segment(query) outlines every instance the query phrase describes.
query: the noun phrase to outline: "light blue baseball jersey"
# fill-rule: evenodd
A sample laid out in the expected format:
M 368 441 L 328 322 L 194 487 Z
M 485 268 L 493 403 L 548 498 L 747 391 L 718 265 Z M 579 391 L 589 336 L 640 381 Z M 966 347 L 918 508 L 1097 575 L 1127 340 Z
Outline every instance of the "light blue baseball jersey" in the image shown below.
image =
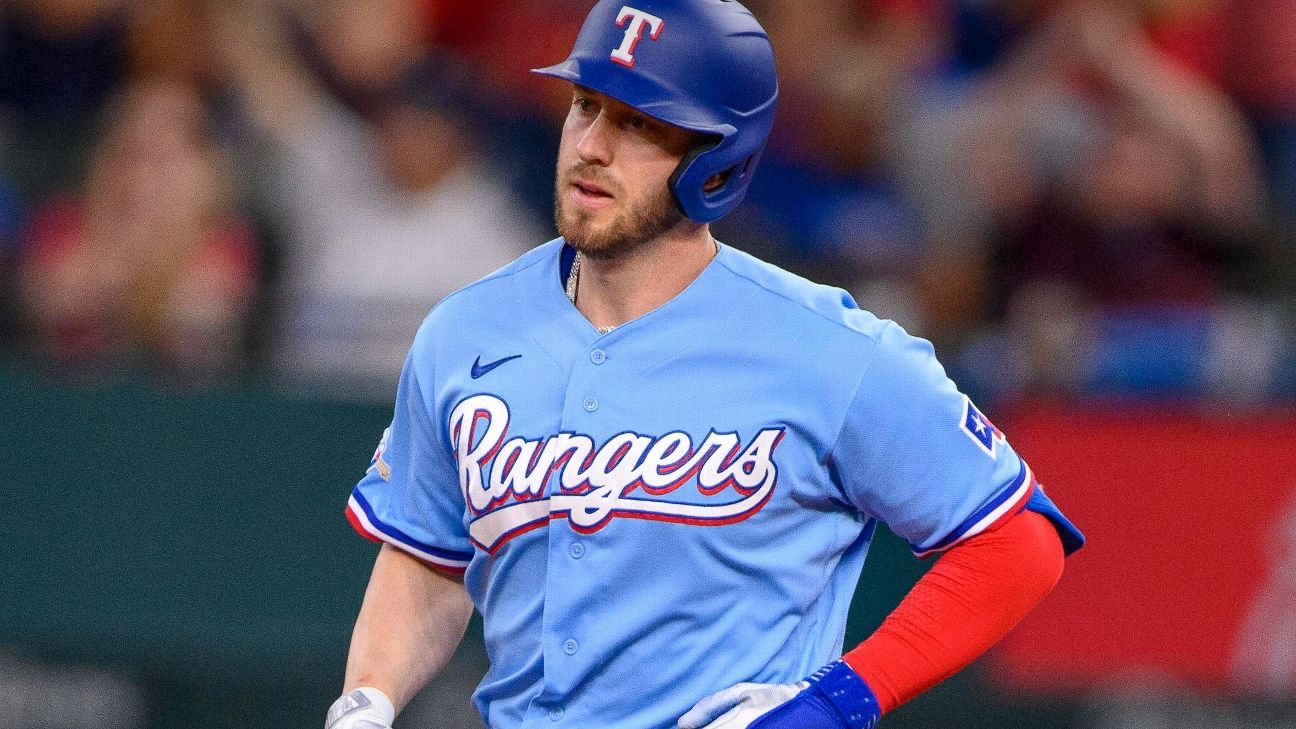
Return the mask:
M 466 588 L 482 616 L 490 669 L 473 698 L 490 728 L 667 729 L 701 697 L 739 682 L 784 683 L 799 681 L 841 653 L 847 614 L 876 524 L 883 521 L 921 554 L 938 551 L 1000 523 L 1030 504 L 1053 518 L 1070 550 L 1081 537 L 1043 496 L 1028 468 L 998 431 L 946 377 L 929 344 L 862 310 L 841 290 L 811 283 L 726 246 L 686 290 L 653 311 L 602 336 L 565 296 L 563 281 L 573 253 L 559 238 L 440 302 L 418 330 L 398 388 L 394 420 L 349 502 L 348 517 L 361 533 L 396 546 L 445 571 L 463 572 Z

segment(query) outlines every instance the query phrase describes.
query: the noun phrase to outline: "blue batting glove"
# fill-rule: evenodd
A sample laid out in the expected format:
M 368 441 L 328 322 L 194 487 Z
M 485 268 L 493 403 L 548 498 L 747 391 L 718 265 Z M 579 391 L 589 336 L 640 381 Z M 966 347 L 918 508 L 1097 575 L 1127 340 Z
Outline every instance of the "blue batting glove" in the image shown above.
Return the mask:
M 807 680 L 796 684 L 776 685 L 743 683 L 704 698 L 678 721 L 679 729 L 873 729 L 881 716 L 876 697 L 864 681 L 846 664 L 839 660 L 821 669 Z

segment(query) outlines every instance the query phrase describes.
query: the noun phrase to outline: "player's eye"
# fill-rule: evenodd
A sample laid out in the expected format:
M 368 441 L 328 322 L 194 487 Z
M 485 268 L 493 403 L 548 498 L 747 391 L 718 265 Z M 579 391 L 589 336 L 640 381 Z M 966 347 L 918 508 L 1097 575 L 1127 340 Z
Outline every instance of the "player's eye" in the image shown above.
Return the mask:
M 583 113 L 589 113 L 592 109 L 594 105 L 592 101 L 585 97 L 576 97 L 573 102 L 573 106 L 579 111 Z
M 627 125 L 633 129 L 638 130 L 643 130 L 648 127 L 648 123 L 645 118 L 638 116 L 632 116 L 627 121 Z

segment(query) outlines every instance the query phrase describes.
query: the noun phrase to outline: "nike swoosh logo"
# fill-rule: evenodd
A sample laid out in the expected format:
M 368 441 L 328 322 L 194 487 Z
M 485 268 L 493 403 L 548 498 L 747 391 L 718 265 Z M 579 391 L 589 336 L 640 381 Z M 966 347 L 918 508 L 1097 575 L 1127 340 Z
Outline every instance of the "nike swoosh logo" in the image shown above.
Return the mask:
M 482 366 L 480 362 L 480 357 L 477 357 L 472 365 L 471 374 L 472 379 L 477 379 L 487 374 L 498 367 L 512 360 L 523 357 L 519 354 L 500 359 Z

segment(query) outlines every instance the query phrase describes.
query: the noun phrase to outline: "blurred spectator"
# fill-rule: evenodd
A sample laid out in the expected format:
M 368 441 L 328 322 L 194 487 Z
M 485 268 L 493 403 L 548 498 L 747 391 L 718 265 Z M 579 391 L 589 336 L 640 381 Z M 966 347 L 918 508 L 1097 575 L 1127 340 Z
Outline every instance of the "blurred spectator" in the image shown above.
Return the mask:
M 571 48 L 572 42 L 592 4 L 589 0 L 480 0 L 471 3 L 460 0 L 418 0 L 425 11 L 431 35 L 435 41 L 473 64 L 483 80 L 498 90 L 500 95 L 492 100 L 496 107 L 508 113 L 517 113 L 520 107 L 549 105 L 565 111 L 570 101 L 562 85 L 539 83 L 529 74 L 529 69 L 551 65 L 566 57 Z
M 973 74 L 982 72 L 996 65 L 1044 15 L 1056 4 L 1057 0 L 949 0 L 948 9 L 953 26 L 952 55 L 954 71 L 959 74 Z
M 210 41 L 206 27 L 202 21 L 202 0 L 138 0 L 131 4 L 132 13 L 126 36 L 126 46 L 131 72 L 139 76 L 164 76 L 203 88 L 211 82 Z
M 438 299 L 501 266 L 548 236 L 526 217 L 519 204 L 489 168 L 490 157 L 475 138 L 463 79 L 444 60 L 379 43 L 342 43 L 337 38 L 317 40 L 318 46 L 348 49 L 324 52 L 326 61 L 347 65 L 331 73 L 364 90 L 361 117 L 329 95 L 286 48 L 269 7 L 250 4 L 217 11 L 222 59 L 254 125 L 275 142 L 274 162 L 280 186 L 275 192 L 292 238 L 285 260 L 280 360 L 291 373 L 311 379 L 345 379 L 386 389 L 398 372 L 418 323 Z M 391 13 L 393 4 L 335 0 L 323 3 L 308 24 L 317 33 L 342 33 L 351 25 L 368 28 L 361 34 L 373 38 L 398 38 L 404 32 L 384 27 L 409 18 L 408 8 Z
M 1006 131 L 989 135 L 990 147 L 980 150 L 992 170 L 972 169 L 973 174 L 999 174 L 1007 177 L 983 185 L 978 177 L 969 179 L 971 189 L 987 189 L 992 195 L 983 202 L 992 212 L 1011 212 L 1038 199 L 1044 183 L 1077 173 L 1087 155 L 1102 138 L 1108 119 L 1140 117 L 1159 129 L 1187 163 L 1185 184 L 1193 186 L 1192 198 L 1184 201 L 1207 222 L 1242 228 L 1255 223 L 1261 211 L 1263 191 L 1255 145 L 1239 110 L 1220 90 L 1181 70 L 1152 47 L 1137 24 L 1137 17 L 1118 1 L 1071 2 L 1042 20 L 981 87 L 970 111 L 978 116 L 973 136 L 999 129 Z M 981 139 L 959 140 L 964 145 L 976 145 Z
M 913 327 L 906 286 L 925 236 L 916 209 L 894 175 L 893 129 L 912 82 L 936 65 L 944 47 L 944 28 L 933 15 L 935 3 L 924 0 L 815 0 L 798 4 L 766 2 L 757 7 L 777 49 L 799 49 L 780 56 L 780 109 L 775 131 L 745 205 L 718 233 L 815 279 L 850 289 L 872 310 L 903 319 Z
M 84 124 L 121 78 L 124 67 L 124 30 L 126 26 L 126 0 L 8 0 L 0 10 L 0 101 L 23 126 L 38 124 Z
M 1222 12 L 1232 0 L 1137 0 L 1149 41 L 1182 68 L 1218 86 L 1223 80 L 1224 31 Z
M 570 88 L 564 83 L 534 78 L 529 69 L 548 66 L 564 59 L 592 3 L 588 0 L 479 0 L 471 3 L 460 0 L 418 0 L 425 10 L 429 35 L 439 47 L 470 65 L 475 83 L 474 95 L 487 101 L 488 113 L 478 115 L 472 126 L 490 138 L 492 157 L 505 163 L 496 170 L 537 217 L 548 218 L 552 213 L 553 192 L 552 183 L 560 126 L 570 104 Z
M 986 315 L 1005 322 L 1012 342 L 976 346 L 980 334 L 964 340 L 983 380 L 989 371 L 1013 373 L 1001 380 L 1024 382 L 1039 390 L 1198 392 L 1214 380 L 1209 370 L 1213 348 L 1227 349 L 1239 343 L 1219 340 L 1222 331 L 1236 337 L 1237 328 L 1216 326 L 1239 278 L 1257 263 L 1253 238 L 1264 206 L 1257 154 L 1241 114 L 1219 91 L 1166 60 L 1145 38 L 1130 7 L 1114 2 L 1066 3 L 1039 19 L 1020 44 L 967 99 L 925 119 L 928 144 L 909 144 L 941 246 L 965 255 L 934 254 L 937 270 L 924 272 L 932 334 L 959 340 Z M 951 304 L 945 280 L 968 279 L 967 267 L 987 266 L 984 274 L 970 276 L 990 286 L 983 314 Z M 1246 388 L 1271 386 L 1281 345 L 1253 350 L 1268 371 L 1248 374 Z M 949 144 L 948 158 L 921 156 L 935 138 Z M 1025 360 L 989 364 L 993 352 L 1026 351 Z
M 126 63 L 124 37 L 127 20 L 127 0 L 11 0 L 0 4 L 0 127 L 9 127 L 11 133 L 0 155 L 20 194 L 28 201 L 40 200 L 53 191 L 74 184 L 81 173 L 81 161 L 93 131 L 93 121 L 99 108 L 123 77 Z
M 1288 0 L 1232 0 L 1225 3 L 1227 35 L 1226 56 L 1226 74 L 1229 85 L 1251 116 L 1264 154 L 1266 173 L 1275 204 L 1284 216 L 1289 238 L 1296 250 L 1296 234 L 1291 227 L 1296 218 L 1296 4 Z
M 935 341 L 962 384 L 987 396 L 1019 382 L 1030 392 L 1296 393 L 1296 244 L 1279 253 L 1278 238 L 1296 239 L 1296 4 L 1280 0 L 747 0 L 772 34 L 779 59 L 782 99 L 775 131 L 746 204 L 716 234 L 815 279 L 846 287 L 862 304 Z M 567 102 L 565 85 L 536 82 L 526 71 L 564 57 L 590 0 L 0 0 L 0 341 L 15 335 L 18 310 L 39 350 L 63 362 L 155 361 L 169 367 L 208 369 L 244 359 L 247 328 L 296 376 L 370 382 L 386 393 L 418 321 L 435 301 L 546 238 L 557 127 Z M 103 105 L 127 75 L 171 80 L 131 85 L 111 111 L 110 131 L 90 155 Z M 257 210 L 255 235 L 233 210 Z M 151 251 L 172 251 L 165 272 Z M 231 147 L 228 166 L 212 139 Z M 259 275 L 275 287 L 253 292 Z
M 1263 553 L 1270 558 L 1266 576 L 1254 594 L 1238 596 L 1249 600 L 1249 606 L 1241 626 L 1234 651 L 1231 675 L 1234 690 L 1246 697 L 1265 697 L 1277 702 L 1296 696 L 1296 498 L 1292 498 L 1270 527 Z
M 401 83 L 407 71 L 421 63 L 427 54 L 426 33 L 427 19 L 423 8 L 414 0 L 322 0 L 289 9 L 289 3 L 280 2 L 282 20 L 293 20 L 305 32 L 309 50 L 317 61 L 316 68 L 332 91 L 354 106 L 363 107 L 389 92 Z M 281 25 L 275 32 L 281 36 L 285 29 Z M 261 2 L 268 7 L 274 2 Z
M 242 359 L 244 328 L 256 282 L 255 249 L 251 233 L 230 208 L 228 171 L 207 133 L 203 101 L 191 87 L 154 80 L 127 85 L 109 106 L 106 128 L 93 153 L 88 178 L 80 194 L 57 197 L 40 206 L 26 228 L 20 262 L 22 308 L 34 348 L 44 356 L 64 365 L 99 366 L 136 360 L 187 374 L 213 375 L 235 369 Z

